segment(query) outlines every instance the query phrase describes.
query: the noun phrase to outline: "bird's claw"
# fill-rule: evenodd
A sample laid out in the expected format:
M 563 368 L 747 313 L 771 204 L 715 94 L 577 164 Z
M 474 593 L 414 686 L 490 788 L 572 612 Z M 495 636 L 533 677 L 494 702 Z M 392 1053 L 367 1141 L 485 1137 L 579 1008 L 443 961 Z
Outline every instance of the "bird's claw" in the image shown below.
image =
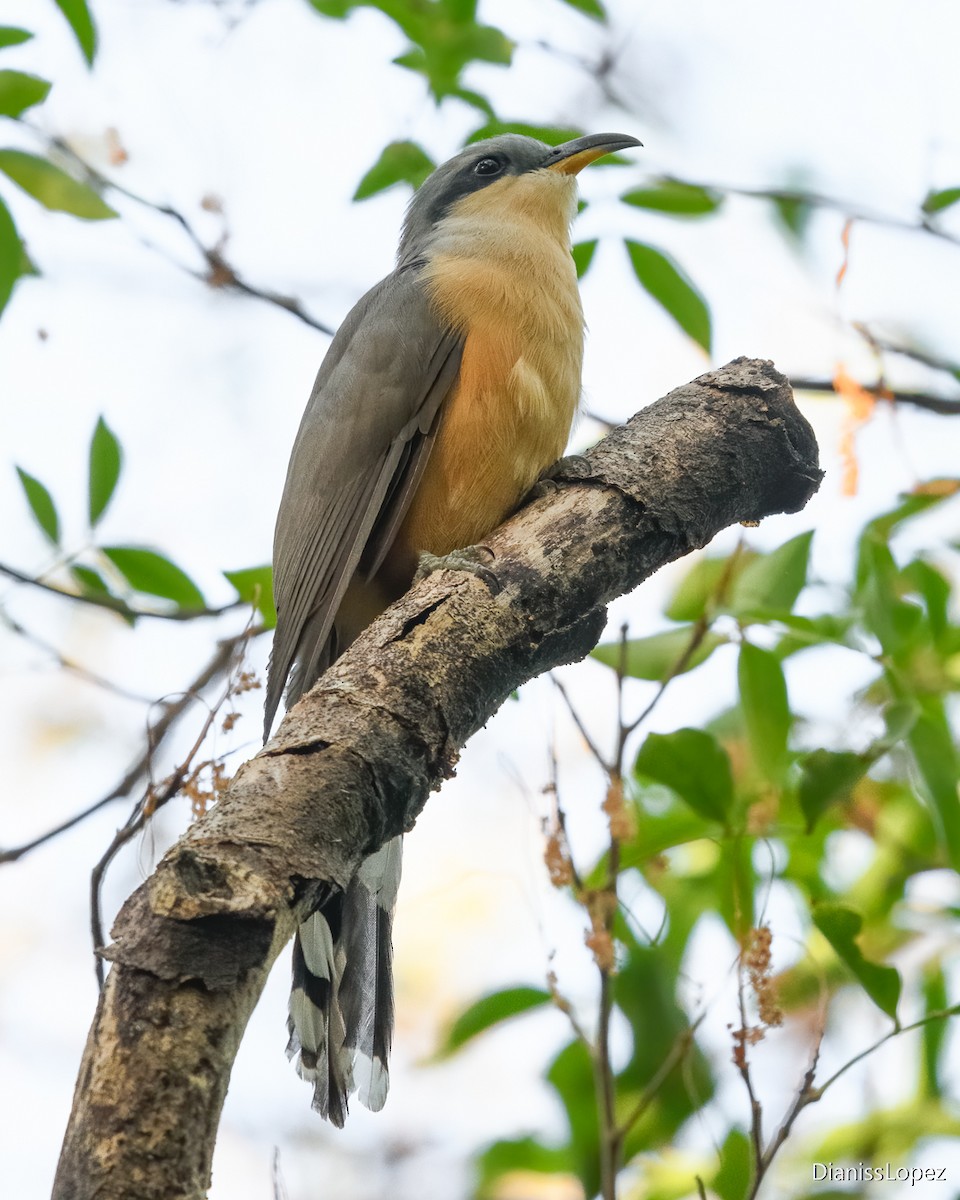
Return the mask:
M 479 576 L 494 595 L 503 590 L 500 581 L 488 565 L 496 559 L 487 546 L 475 545 L 456 550 L 446 555 L 438 556 L 425 552 L 420 555 L 414 582 L 419 581 L 435 571 L 444 570 L 464 571 Z
M 573 482 L 590 477 L 593 473 L 593 468 L 588 458 L 580 455 L 570 455 L 561 458 L 546 469 L 525 497 L 525 502 L 530 502 L 554 493 L 561 482 Z

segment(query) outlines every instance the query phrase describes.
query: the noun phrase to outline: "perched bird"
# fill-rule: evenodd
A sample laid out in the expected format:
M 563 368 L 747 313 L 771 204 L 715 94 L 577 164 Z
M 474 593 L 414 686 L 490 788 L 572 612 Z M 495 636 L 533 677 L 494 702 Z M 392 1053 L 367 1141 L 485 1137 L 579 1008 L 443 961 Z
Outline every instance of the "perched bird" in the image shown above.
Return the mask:
M 267 686 L 265 734 L 269 733 L 284 687 L 289 707 L 366 626 L 411 585 L 421 554 L 443 555 L 481 541 L 514 510 L 545 469 L 563 454 L 580 395 L 584 324 L 568 232 L 578 204 L 575 174 L 604 154 L 640 144 L 633 136 L 599 133 L 552 147 L 528 137 L 506 134 L 473 144 L 433 171 L 410 202 L 400 240 L 396 269 L 362 298 L 343 322 L 323 360 L 293 448 L 275 530 L 274 577 L 277 623 Z M 342 1127 L 350 1092 L 375 1111 L 385 1102 L 393 1018 L 391 925 L 401 866 L 401 838 L 395 838 L 363 862 L 346 891 L 329 898 L 301 925 L 294 944 L 288 1056 L 298 1056 L 298 1073 L 314 1084 L 314 1108 Z

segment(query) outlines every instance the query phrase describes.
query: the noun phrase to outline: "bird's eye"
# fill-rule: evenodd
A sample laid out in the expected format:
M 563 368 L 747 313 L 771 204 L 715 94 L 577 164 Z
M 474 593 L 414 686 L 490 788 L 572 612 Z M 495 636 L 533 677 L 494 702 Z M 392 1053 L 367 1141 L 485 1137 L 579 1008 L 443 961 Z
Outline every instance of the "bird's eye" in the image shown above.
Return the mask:
M 488 157 L 482 159 L 477 162 L 474 168 L 474 174 L 482 176 L 491 176 L 499 173 L 503 168 L 503 163 L 497 159 Z

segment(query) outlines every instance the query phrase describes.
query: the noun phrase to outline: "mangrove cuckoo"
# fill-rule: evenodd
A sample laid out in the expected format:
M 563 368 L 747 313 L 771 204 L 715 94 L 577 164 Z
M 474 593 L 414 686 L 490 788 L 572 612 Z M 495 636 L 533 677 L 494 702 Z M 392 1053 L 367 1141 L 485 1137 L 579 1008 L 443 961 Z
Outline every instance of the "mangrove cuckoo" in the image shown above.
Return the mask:
M 274 576 L 277 623 L 268 679 L 265 726 L 268 734 L 286 682 L 289 707 L 370 622 L 411 585 L 421 554 L 443 555 L 479 542 L 516 509 L 524 495 L 564 450 L 580 395 L 584 323 L 568 233 L 577 204 L 576 174 L 607 153 L 641 144 L 630 135 L 604 134 L 582 137 L 552 148 L 529 137 L 507 134 L 472 144 L 435 170 L 414 195 L 404 221 L 395 270 L 361 299 L 343 322 L 323 360 L 292 451 L 275 531 Z M 385 1103 L 393 1019 L 391 926 L 400 873 L 399 836 L 364 861 L 346 891 L 329 898 L 301 925 L 294 945 L 288 1055 L 296 1057 L 300 1075 L 314 1084 L 314 1108 L 342 1127 L 350 1092 L 375 1111 Z

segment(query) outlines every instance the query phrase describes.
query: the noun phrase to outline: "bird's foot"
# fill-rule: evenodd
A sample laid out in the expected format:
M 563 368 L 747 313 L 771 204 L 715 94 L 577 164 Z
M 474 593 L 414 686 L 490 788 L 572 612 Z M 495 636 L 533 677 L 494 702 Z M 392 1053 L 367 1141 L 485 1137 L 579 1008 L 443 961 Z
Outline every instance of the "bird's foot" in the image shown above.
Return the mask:
M 587 457 L 579 455 L 569 455 L 558 460 L 545 470 L 524 499 L 524 504 L 554 493 L 561 482 L 575 482 L 592 476 L 594 468 Z
M 456 550 L 446 555 L 438 556 L 425 552 L 420 555 L 414 582 L 419 581 L 435 571 L 445 570 L 464 571 L 479 576 L 495 596 L 502 590 L 502 585 L 489 565 L 495 561 L 495 555 L 484 545 L 473 545 Z

